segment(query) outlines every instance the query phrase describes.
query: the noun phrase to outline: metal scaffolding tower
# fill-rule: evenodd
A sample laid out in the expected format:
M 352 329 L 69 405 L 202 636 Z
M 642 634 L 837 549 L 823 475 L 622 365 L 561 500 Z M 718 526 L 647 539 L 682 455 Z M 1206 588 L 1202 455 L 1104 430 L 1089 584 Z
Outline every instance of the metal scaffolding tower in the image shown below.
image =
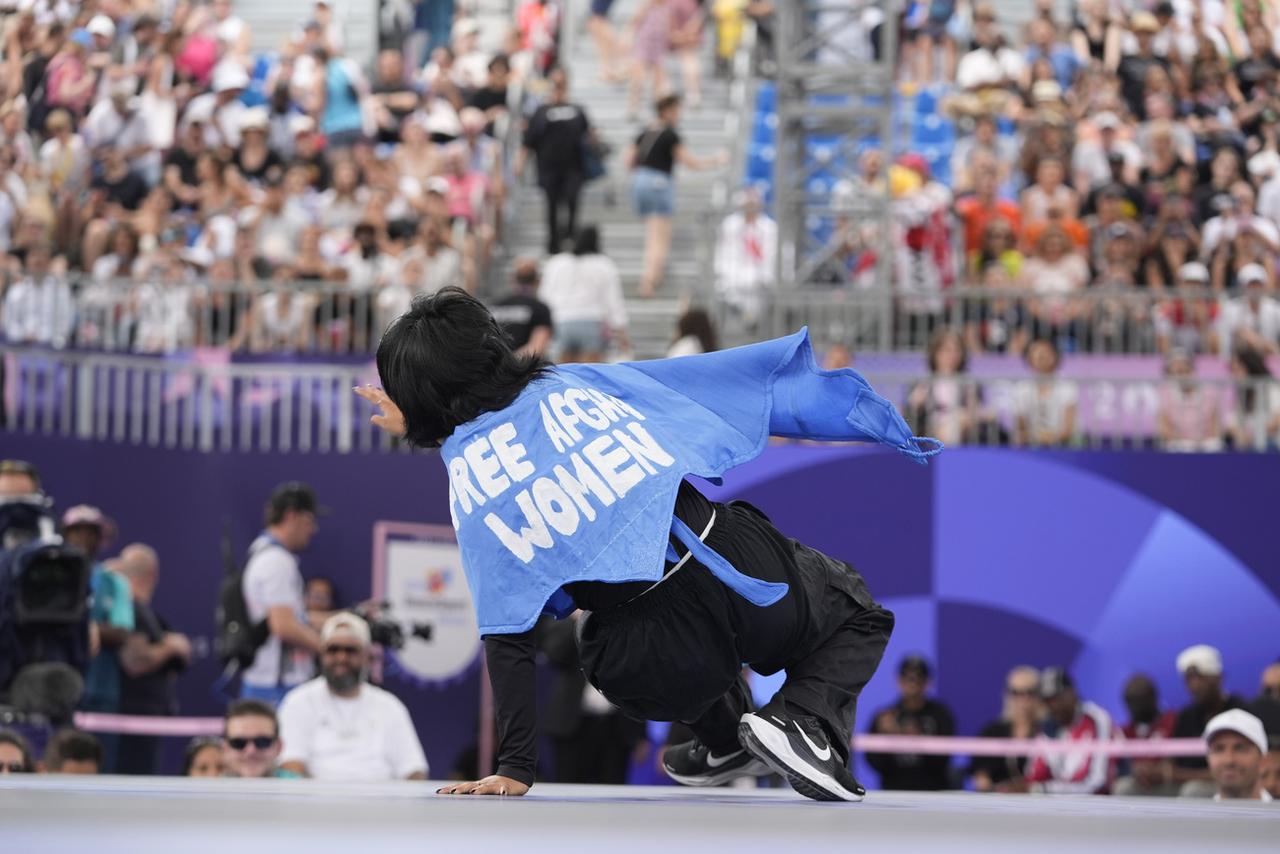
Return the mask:
M 879 26 L 880 51 L 873 55 L 865 24 L 879 10 L 885 22 L 896 22 L 897 0 L 782 0 L 776 4 L 777 106 L 778 123 L 774 181 L 775 213 L 779 228 L 779 287 L 799 292 L 840 281 L 842 264 L 853 240 L 876 253 L 876 290 L 884 299 L 862 302 L 870 313 L 882 310 L 880 318 L 866 317 L 867 329 L 855 337 L 854 330 L 815 330 L 815 335 L 862 338 L 875 326 L 878 346 L 888 348 L 892 325 L 890 214 L 887 168 L 891 158 L 896 26 Z M 880 180 L 870 183 L 859 179 L 859 154 L 870 146 L 885 153 Z

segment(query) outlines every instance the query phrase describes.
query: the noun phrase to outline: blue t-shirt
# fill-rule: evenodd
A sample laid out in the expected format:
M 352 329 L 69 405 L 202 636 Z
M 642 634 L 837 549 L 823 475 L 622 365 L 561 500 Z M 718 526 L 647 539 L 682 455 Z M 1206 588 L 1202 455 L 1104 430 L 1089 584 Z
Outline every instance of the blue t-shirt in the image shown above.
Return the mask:
M 93 622 L 131 631 L 135 629 L 133 601 L 130 585 L 122 576 L 98 564 L 93 567 L 91 578 L 92 601 L 89 615 Z M 85 676 L 85 693 L 81 704 L 84 708 L 97 711 L 114 711 L 119 707 L 122 675 L 117 650 L 102 648 L 91 661 Z

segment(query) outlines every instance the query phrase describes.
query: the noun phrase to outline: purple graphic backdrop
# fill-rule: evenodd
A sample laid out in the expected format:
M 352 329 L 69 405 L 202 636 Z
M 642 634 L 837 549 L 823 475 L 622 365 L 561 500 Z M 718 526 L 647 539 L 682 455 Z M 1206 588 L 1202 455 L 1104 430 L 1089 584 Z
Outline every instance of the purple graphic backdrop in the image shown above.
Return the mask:
M 998 712 L 1003 674 L 1015 664 L 1066 664 L 1076 670 L 1084 695 L 1120 714 L 1120 681 L 1140 668 L 1155 676 L 1167 706 L 1186 701 L 1172 663 L 1179 648 L 1209 642 L 1223 649 L 1229 689 L 1253 696 L 1262 666 L 1280 655 L 1280 563 L 1274 559 L 1273 520 L 1280 503 L 1280 454 L 1202 456 L 963 449 L 949 451 L 927 469 L 890 454 L 852 447 L 776 446 L 708 491 L 718 498 L 741 497 L 761 507 L 785 531 L 850 562 L 866 576 L 873 593 L 899 616 L 885 664 L 865 692 L 859 716 L 863 730 L 874 708 L 893 698 L 896 661 L 907 652 L 920 651 L 938 661 L 938 692 L 955 708 L 961 732 L 972 733 Z M 303 573 L 333 576 L 345 601 L 369 595 L 371 535 L 376 520 L 448 523 L 444 472 L 436 455 L 200 454 L 2 434 L 0 456 L 27 458 L 38 465 L 60 509 L 79 502 L 97 503 L 120 523 L 120 544 L 141 538 L 157 546 L 164 564 L 156 606 L 174 625 L 196 636 L 211 633 L 223 519 L 230 520 L 237 551 L 258 531 L 264 498 L 274 484 L 287 479 L 308 479 L 333 511 L 303 562 Z M 427 690 L 390 682 L 412 710 L 434 771 L 441 776 L 473 737 L 478 685 L 474 674 L 456 686 Z M 214 714 L 221 708 L 209 690 L 217 668 L 205 658 L 181 682 L 182 711 L 187 714 Z

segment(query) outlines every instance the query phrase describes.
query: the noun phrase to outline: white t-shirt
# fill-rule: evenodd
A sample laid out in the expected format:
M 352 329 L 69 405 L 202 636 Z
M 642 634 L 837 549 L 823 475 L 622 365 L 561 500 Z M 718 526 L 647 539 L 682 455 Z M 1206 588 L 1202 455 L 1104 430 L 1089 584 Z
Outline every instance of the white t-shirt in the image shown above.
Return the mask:
M 264 535 L 260 535 L 250 546 L 251 557 L 244 572 L 243 591 L 249 617 L 255 623 L 266 618 L 270 608 L 280 606 L 291 607 L 300 623 L 306 623 L 304 584 L 296 556 Z M 314 662 L 308 650 L 287 649 L 285 666 L 281 669 L 282 642 L 272 634 L 258 651 L 253 663 L 242 675 L 243 683 L 257 687 L 292 686 L 300 684 L 314 676 Z
M 312 778 L 347 781 L 372 781 L 401 780 L 416 772 L 427 773 L 428 765 L 407 708 L 395 695 L 374 685 L 362 684 L 356 698 L 334 696 L 323 677 L 318 677 L 294 689 L 285 696 L 278 710 L 282 744 L 281 763 L 302 762 Z
M 1047 386 L 1043 380 L 1026 380 L 1015 386 L 1012 396 L 1013 411 L 1016 416 L 1026 419 L 1031 437 L 1034 442 L 1044 433 L 1060 434 L 1064 428 L 1068 411 L 1077 405 L 1078 395 L 1075 385 L 1069 381 L 1049 380 Z
M 549 259 L 544 266 L 538 297 L 549 306 L 556 324 L 578 321 L 602 321 L 617 329 L 627 329 L 628 319 L 618 269 L 611 259 L 601 254 L 579 256 L 569 253 L 560 253 Z

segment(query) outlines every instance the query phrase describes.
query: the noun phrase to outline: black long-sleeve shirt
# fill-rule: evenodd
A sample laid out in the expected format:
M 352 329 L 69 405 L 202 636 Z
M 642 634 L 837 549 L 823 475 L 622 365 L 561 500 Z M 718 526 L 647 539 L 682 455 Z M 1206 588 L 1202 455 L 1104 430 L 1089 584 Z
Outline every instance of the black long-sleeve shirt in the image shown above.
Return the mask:
M 537 757 L 535 660 L 536 646 L 533 629 L 522 633 L 484 636 L 488 671 L 494 698 L 494 711 L 499 745 L 497 774 L 531 785 L 534 779 Z M 587 581 L 568 584 L 565 588 L 578 608 L 587 611 L 599 611 L 621 605 L 643 594 L 653 584 L 648 581 L 613 583 Z M 674 513 L 694 531 L 702 534 L 716 506 L 685 480 L 677 495 Z M 672 543 L 679 558 L 684 556 L 686 548 L 673 538 Z M 668 562 L 664 574 L 676 564 Z M 682 571 L 695 570 L 691 565 Z

